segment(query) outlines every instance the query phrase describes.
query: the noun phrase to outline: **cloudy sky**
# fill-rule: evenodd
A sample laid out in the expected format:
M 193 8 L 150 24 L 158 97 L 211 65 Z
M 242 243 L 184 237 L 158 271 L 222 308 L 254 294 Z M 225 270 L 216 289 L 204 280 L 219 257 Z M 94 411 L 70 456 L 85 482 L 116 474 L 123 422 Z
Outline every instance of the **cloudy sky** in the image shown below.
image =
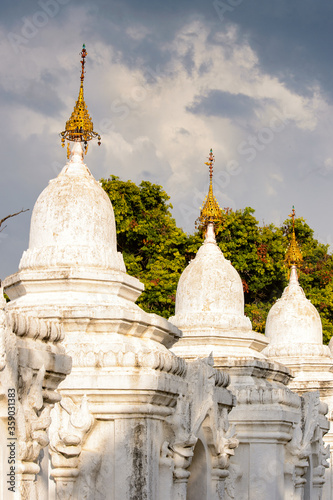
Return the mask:
M 89 2 L 73 0 L 18 0 L 1 2 L 0 38 L 1 68 L 0 76 L 1 130 L 1 218 L 22 208 L 31 210 L 11 220 L 0 234 L 0 278 L 16 272 L 22 252 L 28 245 L 31 211 L 40 192 L 59 172 L 66 160 L 59 138 L 77 97 L 79 85 L 81 45 L 85 42 L 88 53 L 86 66 L 85 99 L 96 129 L 102 136 L 102 147 L 92 144 L 85 161 L 96 179 L 114 174 L 137 183 L 144 179 L 163 185 L 170 196 L 177 224 L 189 232 L 193 231 L 199 208 L 208 188 L 208 172 L 204 163 L 211 147 L 216 157 L 214 191 L 221 206 L 236 209 L 252 206 L 260 222 L 281 224 L 295 204 L 297 215 L 305 218 L 320 241 L 333 245 L 332 200 L 333 160 L 333 4 L 331 0 L 212 0 L 169 0 L 162 2 L 150 0 L 97 0 Z

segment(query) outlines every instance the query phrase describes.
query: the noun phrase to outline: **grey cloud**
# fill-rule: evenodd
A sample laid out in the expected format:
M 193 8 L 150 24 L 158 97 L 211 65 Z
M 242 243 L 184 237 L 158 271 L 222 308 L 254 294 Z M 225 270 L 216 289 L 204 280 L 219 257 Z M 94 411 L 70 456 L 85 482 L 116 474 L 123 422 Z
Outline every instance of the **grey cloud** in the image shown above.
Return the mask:
M 55 90 L 48 85 L 46 85 L 41 82 L 30 82 L 24 90 L 20 90 L 2 91 L 0 95 L 0 104 L 2 102 L 13 105 L 13 106 L 22 105 L 36 112 L 38 112 L 46 116 L 57 116 L 65 107 L 62 101 Z
M 201 114 L 207 116 L 216 116 L 232 118 L 250 118 L 253 114 L 254 108 L 260 105 L 258 100 L 242 94 L 232 94 L 229 92 L 225 92 L 218 90 L 212 90 L 205 96 L 198 96 L 192 104 L 186 108 L 188 111 L 195 114 Z

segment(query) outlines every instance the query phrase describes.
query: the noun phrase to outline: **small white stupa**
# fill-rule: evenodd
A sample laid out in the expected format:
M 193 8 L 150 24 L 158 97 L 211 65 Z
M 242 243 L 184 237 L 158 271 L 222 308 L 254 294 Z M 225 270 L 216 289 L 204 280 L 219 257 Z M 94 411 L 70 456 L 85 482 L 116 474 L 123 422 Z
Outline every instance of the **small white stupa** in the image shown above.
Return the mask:
M 252 330 L 250 319 L 244 315 L 244 295 L 242 282 L 238 273 L 229 261 L 224 256 L 216 242 L 214 227 L 217 232 L 222 223 L 222 212 L 213 193 L 212 181 L 214 156 L 211 149 L 208 164 L 210 171 L 210 180 L 209 191 L 198 221 L 199 228 L 205 232 L 205 239 L 196 256 L 181 275 L 177 288 L 175 316 L 171 317 L 169 321 L 182 330 L 183 336 L 173 348 L 174 353 L 189 360 L 198 357 L 208 356 L 212 352 L 217 367 L 221 358 L 235 357 L 240 358 L 264 358 L 260 352 L 268 344 L 264 336 Z
M 333 363 L 329 347 L 323 345 L 322 324 L 318 311 L 307 298 L 298 280 L 297 266 L 302 262 L 302 256 L 296 240 L 294 226 L 295 212 L 293 207 L 292 215 L 293 225 L 291 242 L 285 258 L 286 264 L 291 267 L 289 283 L 285 289 L 282 296 L 272 307 L 267 317 L 265 334 L 270 343 L 264 352 L 267 357 L 284 364 L 293 370 L 295 377 L 291 385 L 296 389 L 299 381 L 301 389 L 303 383 L 305 390 L 317 388 L 319 380 L 333 381 L 333 375 L 330 371 Z

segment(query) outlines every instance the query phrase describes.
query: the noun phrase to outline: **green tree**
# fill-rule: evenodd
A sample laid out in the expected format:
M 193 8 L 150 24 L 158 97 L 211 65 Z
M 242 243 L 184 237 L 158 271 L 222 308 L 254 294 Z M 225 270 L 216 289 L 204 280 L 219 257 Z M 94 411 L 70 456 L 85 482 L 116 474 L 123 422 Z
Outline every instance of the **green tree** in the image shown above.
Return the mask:
M 169 317 L 174 313 L 175 297 L 178 279 L 186 264 L 185 256 L 187 240 L 187 236 L 176 224 L 170 213 L 172 206 L 168 203 L 169 197 L 161 187 L 146 181 L 142 181 L 139 186 L 130 181 L 125 182 L 112 175 L 108 180 L 101 179 L 102 186 L 110 198 L 114 209 L 117 231 L 118 250 L 122 252 L 128 273 L 140 279 L 145 285 L 145 290 L 139 298 L 138 303 L 144 310 L 162 315 L 164 317 Z

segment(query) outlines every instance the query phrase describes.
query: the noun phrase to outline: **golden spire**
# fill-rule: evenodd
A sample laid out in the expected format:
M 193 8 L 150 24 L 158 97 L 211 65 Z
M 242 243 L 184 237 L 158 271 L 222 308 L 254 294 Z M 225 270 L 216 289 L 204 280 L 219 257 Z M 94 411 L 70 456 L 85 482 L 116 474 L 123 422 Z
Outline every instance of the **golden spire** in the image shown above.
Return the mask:
M 297 243 L 295 235 L 295 210 L 293 205 L 292 212 L 289 216 L 292 217 L 292 235 L 290 244 L 285 256 L 284 262 L 289 266 L 287 267 L 294 266 L 298 266 L 303 260 L 302 254 Z
M 201 210 L 200 215 L 196 222 L 196 227 L 203 232 L 205 231 L 209 223 L 213 223 L 215 232 L 217 234 L 223 220 L 222 212 L 216 199 L 213 193 L 212 179 L 213 177 L 213 164 L 215 160 L 212 149 L 211 150 L 208 159 L 209 161 L 204 163 L 209 167 L 210 184 L 208 194 L 204 202 L 204 204 Z
M 84 147 L 83 148 L 86 155 L 88 146 L 87 142 L 94 138 L 98 138 L 98 145 L 102 144 L 100 135 L 93 130 L 93 123 L 85 103 L 83 86 L 85 70 L 84 69 L 87 52 L 84 43 L 81 53 L 81 80 L 79 94 L 76 104 L 70 118 L 66 123 L 65 131 L 60 133 L 63 148 L 65 145 L 65 140 L 76 142 L 83 142 Z M 69 159 L 70 150 L 68 141 L 67 144 L 67 156 Z

